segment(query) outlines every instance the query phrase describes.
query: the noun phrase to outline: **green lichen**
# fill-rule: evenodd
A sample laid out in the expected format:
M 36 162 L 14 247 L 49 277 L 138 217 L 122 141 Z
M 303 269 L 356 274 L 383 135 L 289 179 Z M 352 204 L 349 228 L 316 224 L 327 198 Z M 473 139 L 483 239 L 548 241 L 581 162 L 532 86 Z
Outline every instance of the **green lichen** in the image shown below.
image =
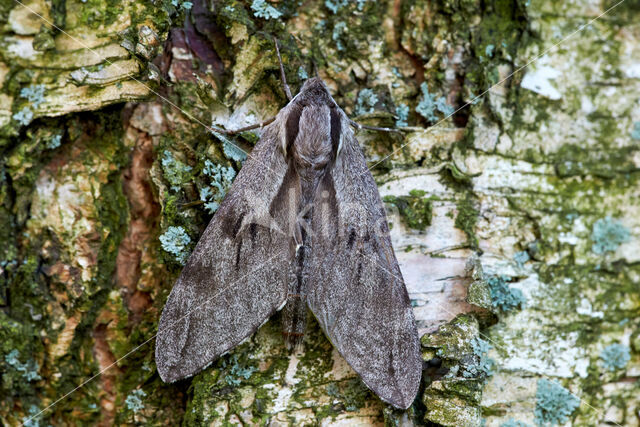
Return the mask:
M 472 248 L 476 249 L 478 246 L 478 241 L 475 232 L 475 227 L 477 222 L 479 211 L 474 207 L 470 197 L 467 196 L 459 200 L 457 204 L 457 215 L 455 219 L 455 227 L 465 232 Z
M 342 21 L 335 24 L 332 34 L 332 38 L 336 45 L 336 48 L 340 51 L 346 50 L 345 43 L 343 38 L 347 32 L 347 24 Z
M 34 405 L 29 407 L 28 411 L 26 416 L 22 418 L 21 422 L 24 427 L 40 427 L 40 417 L 37 415 L 42 411 L 36 406 Z
M 385 196 L 383 199 L 384 202 L 394 205 L 399 211 L 402 220 L 408 227 L 419 230 L 424 230 L 431 224 L 432 216 L 432 199 L 425 197 L 426 192 L 419 190 L 411 190 L 407 196 Z
M 556 382 L 544 379 L 539 379 L 537 385 L 536 396 L 535 419 L 537 425 L 541 426 L 554 425 L 558 425 L 566 423 L 574 412 L 580 405 L 580 399 Z
M 348 0 L 325 0 L 324 5 L 334 14 L 335 14 L 340 10 L 348 5 Z
M 37 51 L 44 52 L 55 49 L 55 45 L 54 30 L 44 25 L 42 25 L 39 31 L 35 36 L 32 43 L 33 48 Z
M 352 412 L 357 410 L 366 406 L 366 403 L 373 398 L 373 394 L 365 385 L 360 378 L 353 378 L 338 384 L 336 396 L 341 400 L 344 405 L 346 411 Z
M 52 150 L 57 148 L 61 146 L 61 143 L 63 135 L 62 133 L 53 134 L 50 138 L 45 141 L 45 147 L 48 149 Z
M 467 302 L 474 305 L 487 309 L 493 309 L 493 303 L 491 299 L 491 292 L 489 286 L 485 280 L 474 280 L 469 286 L 467 294 Z
M 4 396 L 0 405 L 3 413 L 13 406 L 17 401 L 35 401 L 37 389 L 32 381 L 37 381 L 39 365 L 37 361 L 30 358 L 24 362 L 19 360 L 19 355 L 23 354 L 32 357 L 42 354 L 43 348 L 34 326 L 34 321 L 26 316 L 23 321 L 17 321 L 7 316 L 4 312 L 0 312 L 0 364 L 3 372 L 0 384 L 0 393 Z
M 21 89 L 20 93 L 20 97 L 25 98 L 30 102 L 34 109 L 37 109 L 44 101 L 45 86 L 41 84 L 36 85 L 31 85 L 27 87 Z
M 306 70 L 303 66 L 300 66 L 297 73 L 300 80 L 305 80 L 309 78 L 308 74 Z

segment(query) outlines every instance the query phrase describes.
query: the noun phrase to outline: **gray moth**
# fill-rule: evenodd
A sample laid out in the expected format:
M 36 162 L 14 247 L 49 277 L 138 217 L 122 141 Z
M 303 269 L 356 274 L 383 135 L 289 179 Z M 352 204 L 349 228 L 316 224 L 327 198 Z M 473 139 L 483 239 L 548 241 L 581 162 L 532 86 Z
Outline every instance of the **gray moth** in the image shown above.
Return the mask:
M 422 370 L 421 352 L 411 304 L 391 243 L 385 211 L 376 186 L 346 115 L 333 99 L 323 81 L 316 77 L 307 80 L 300 91 L 263 131 L 261 138 L 244 164 L 227 195 L 201 237 L 173 288 L 161 315 L 156 341 L 155 359 L 162 381 L 172 382 L 194 375 L 253 334 L 275 311 L 282 310 L 283 337 L 290 347 L 299 343 L 304 331 L 308 308 L 314 315 L 328 339 L 368 387 L 384 401 L 403 410 L 411 405 L 418 391 Z

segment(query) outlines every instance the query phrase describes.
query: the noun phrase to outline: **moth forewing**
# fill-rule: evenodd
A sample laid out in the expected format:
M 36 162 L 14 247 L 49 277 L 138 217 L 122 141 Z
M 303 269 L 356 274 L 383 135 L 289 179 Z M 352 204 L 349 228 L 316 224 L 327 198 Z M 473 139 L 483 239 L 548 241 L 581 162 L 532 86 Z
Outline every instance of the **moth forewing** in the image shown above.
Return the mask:
M 276 143 L 278 134 L 275 127 L 266 127 L 263 135 L 236 178 L 229 192 L 202 235 L 171 292 L 161 315 L 156 340 L 156 362 L 161 378 L 168 383 L 193 375 L 256 331 L 261 324 L 287 301 L 287 280 L 286 273 L 290 263 L 290 254 L 286 234 L 273 228 L 273 221 L 265 219 L 269 211 L 263 207 L 275 197 L 281 186 L 288 168 Z

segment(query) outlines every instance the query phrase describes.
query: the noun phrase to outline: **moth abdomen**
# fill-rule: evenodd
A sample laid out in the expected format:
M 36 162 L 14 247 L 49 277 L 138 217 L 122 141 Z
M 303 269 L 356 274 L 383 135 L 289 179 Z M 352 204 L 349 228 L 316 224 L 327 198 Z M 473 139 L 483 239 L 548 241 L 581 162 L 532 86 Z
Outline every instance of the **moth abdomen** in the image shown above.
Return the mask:
M 299 348 L 302 343 L 306 327 L 307 307 L 306 301 L 303 294 L 289 294 L 286 305 L 283 310 L 282 325 L 282 334 L 288 349 Z

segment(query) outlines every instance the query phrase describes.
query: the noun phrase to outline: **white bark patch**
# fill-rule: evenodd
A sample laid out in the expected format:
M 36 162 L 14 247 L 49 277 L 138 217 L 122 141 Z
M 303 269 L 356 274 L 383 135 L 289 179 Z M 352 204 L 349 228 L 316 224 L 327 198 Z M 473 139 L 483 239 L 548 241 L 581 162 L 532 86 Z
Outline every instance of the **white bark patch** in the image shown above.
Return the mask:
M 640 79 L 640 62 L 631 64 L 626 68 L 625 73 L 626 77 L 630 78 L 639 79 Z
M 288 367 L 285 373 L 285 386 L 278 391 L 278 394 L 274 400 L 273 412 L 283 411 L 287 409 L 290 399 L 293 394 L 293 387 L 301 380 L 295 377 L 300 360 L 296 354 L 291 354 Z
M 8 21 L 13 32 L 20 35 L 33 35 L 37 34 L 44 20 L 50 21 L 51 19 L 48 8 L 44 1 L 37 0 L 33 1 L 26 1 L 26 7 L 21 5 L 16 5 L 10 12 Z M 38 15 L 44 16 L 42 18 Z
M 338 381 L 346 378 L 353 377 L 355 373 L 351 367 L 347 363 L 344 358 L 340 355 L 336 348 L 332 346 L 332 355 L 333 363 L 331 371 L 326 372 L 324 375 L 325 378 L 330 378 L 333 380 Z
M 557 70 L 549 66 L 541 66 L 536 69 L 530 69 L 522 80 L 521 87 L 532 91 L 553 100 L 558 100 L 561 98 L 561 94 L 552 84 L 550 80 L 557 78 L 562 74 Z

